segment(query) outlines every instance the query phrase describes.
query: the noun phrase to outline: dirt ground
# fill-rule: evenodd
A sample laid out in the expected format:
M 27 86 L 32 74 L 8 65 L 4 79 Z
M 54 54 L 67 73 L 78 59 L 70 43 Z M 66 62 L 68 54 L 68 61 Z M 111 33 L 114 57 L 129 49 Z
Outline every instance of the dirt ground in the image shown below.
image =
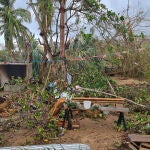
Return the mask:
M 111 78 L 115 81 L 117 85 L 126 85 L 139 84 L 143 84 L 147 82 L 144 81 L 140 81 L 132 78 L 128 78 L 119 76 L 112 76 Z
M 119 146 L 121 143 L 122 138 L 125 133 L 124 132 L 120 132 L 114 129 L 115 124 L 114 121 L 117 120 L 117 116 L 111 116 L 111 115 L 107 117 L 106 120 L 102 119 L 97 120 L 93 120 L 86 118 L 80 121 L 80 129 L 78 130 L 73 130 L 67 131 L 65 135 L 61 139 L 63 143 L 81 143 L 86 144 L 90 146 L 92 150 L 114 150 L 118 149 L 117 146 Z
M 120 148 L 117 148 L 121 145 L 123 136 L 125 136 L 126 132 L 122 131 L 118 131 L 115 129 L 116 125 L 114 121 L 117 121 L 118 117 L 117 115 L 108 115 L 106 119 L 98 119 L 94 120 L 87 118 L 81 119 L 80 122 L 80 127 L 79 129 L 71 130 L 66 130 L 64 135 L 59 138 L 59 140 L 53 140 L 52 144 L 53 143 L 67 143 L 65 144 L 74 143 L 79 143 L 86 144 L 90 146 L 91 150 L 116 150 Z M 11 130 L 8 132 L 2 133 L 1 131 L 1 137 L 3 140 L 5 146 L 30 145 L 31 145 L 36 142 L 32 140 L 35 135 L 34 129 L 33 131 L 25 129 L 21 130 Z M 52 143 L 50 142 L 46 142 L 45 144 Z
M 80 120 L 80 128 L 75 130 L 66 130 L 64 135 L 59 138 L 59 139 L 44 143 L 46 144 L 57 143 L 69 143 L 80 143 L 89 145 L 91 148 L 91 150 L 116 150 L 121 149 L 118 147 L 122 144 L 123 137 L 124 138 L 127 134 L 127 132 L 121 131 L 122 132 L 118 131 L 117 132 L 115 120 L 116 122 L 118 118 L 118 115 L 110 115 L 110 114 L 105 118 L 107 119 L 100 119 L 92 120 L 94 119 L 85 118 Z M 14 129 L 16 130 L 12 129 L 8 132 L 9 131 L 2 131 L 1 126 L 0 129 L 0 139 L 1 145 L 6 146 L 13 146 L 28 145 L 32 145 L 36 143 L 33 139 L 36 135 L 34 129 L 33 130 L 25 129 L 20 130 Z M 112 77 L 113 81 L 114 79 L 118 85 L 127 84 L 137 84 L 142 83 L 144 82 L 136 80 L 117 77 Z M 123 150 L 125 150 L 125 148 L 121 148 Z M 42 143 L 37 143 L 38 144 L 44 144 Z

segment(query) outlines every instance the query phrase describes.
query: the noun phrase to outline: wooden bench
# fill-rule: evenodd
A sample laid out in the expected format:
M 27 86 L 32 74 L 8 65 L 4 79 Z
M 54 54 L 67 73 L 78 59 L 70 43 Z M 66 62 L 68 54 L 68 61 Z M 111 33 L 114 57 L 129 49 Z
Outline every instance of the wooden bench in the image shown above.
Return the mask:
M 129 112 L 129 108 L 115 107 L 99 107 L 99 109 L 103 112 L 107 111 L 110 112 L 119 112 L 119 117 L 117 122 L 117 126 L 118 126 L 122 125 L 120 124 L 123 123 L 124 131 L 128 130 L 127 129 L 125 120 L 124 113 L 128 113 Z
M 124 101 L 124 99 L 120 98 L 100 98 L 84 97 L 75 97 L 73 98 L 72 99 L 72 100 L 82 103 L 85 101 L 90 101 L 95 104 L 106 105 L 106 104 L 110 107 L 107 107 L 99 106 L 99 109 L 103 112 L 107 112 L 105 111 L 112 112 L 119 112 L 119 117 L 117 122 L 117 126 L 120 126 L 123 121 L 124 130 L 126 131 L 127 129 L 125 120 L 124 113 L 128 113 L 129 112 L 129 108 L 125 108 L 123 107 Z M 119 107 L 116 105 L 121 104 L 121 108 L 119 105 Z M 110 105 L 114 104 L 113 105 L 113 106 Z
M 145 135 L 133 134 L 129 134 L 128 137 L 130 141 L 129 146 L 131 149 L 136 150 L 149 150 L 150 148 L 150 135 Z

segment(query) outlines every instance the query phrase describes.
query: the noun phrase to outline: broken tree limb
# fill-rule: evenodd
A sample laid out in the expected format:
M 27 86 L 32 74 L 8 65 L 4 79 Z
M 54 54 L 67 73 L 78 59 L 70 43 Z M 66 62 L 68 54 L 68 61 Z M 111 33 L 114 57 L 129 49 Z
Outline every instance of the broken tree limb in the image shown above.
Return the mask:
M 51 69 L 51 64 L 49 67 L 48 74 L 46 78 L 46 80 L 43 88 L 41 93 L 43 94 L 44 90 L 45 90 L 49 80 Z
M 114 95 L 116 95 L 116 93 L 114 89 L 108 79 L 106 78 L 107 81 L 110 87 L 112 92 L 113 92 Z
M 150 108 L 144 105 L 140 104 L 137 103 L 127 98 L 126 98 L 112 94 L 106 92 L 93 89 L 87 88 L 85 88 L 78 86 L 76 89 L 81 91 L 82 90 L 94 92 L 99 92 L 103 94 L 115 97 L 124 99 L 125 100 L 129 103 L 136 105 L 140 107 L 145 108 L 148 110 L 150 110 Z

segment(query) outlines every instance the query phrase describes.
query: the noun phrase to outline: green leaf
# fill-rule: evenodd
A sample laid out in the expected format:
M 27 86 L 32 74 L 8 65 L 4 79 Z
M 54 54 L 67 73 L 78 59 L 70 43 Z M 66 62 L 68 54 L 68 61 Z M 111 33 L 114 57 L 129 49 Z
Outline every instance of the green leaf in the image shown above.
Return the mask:
M 144 33 L 142 32 L 141 31 L 140 37 L 143 38 L 145 37 Z
M 108 51 L 112 53 L 113 52 L 113 48 L 114 47 L 110 46 L 108 47 Z
M 121 16 L 120 19 L 122 21 L 124 21 L 124 16 Z

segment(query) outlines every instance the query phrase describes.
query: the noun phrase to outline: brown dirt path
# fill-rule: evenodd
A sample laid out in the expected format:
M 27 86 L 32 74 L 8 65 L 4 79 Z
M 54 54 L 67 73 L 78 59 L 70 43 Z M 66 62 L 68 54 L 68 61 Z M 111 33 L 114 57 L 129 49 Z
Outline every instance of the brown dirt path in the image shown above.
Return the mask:
M 126 133 L 117 131 L 114 127 L 117 125 L 113 122 L 115 121 L 119 118 L 118 117 L 117 115 L 113 116 L 114 115 L 107 115 L 109 116 L 105 119 L 100 119 L 94 120 L 87 118 L 80 120 L 80 129 L 72 130 L 66 130 L 65 134 L 58 140 L 54 140 L 53 143 L 67 143 L 65 144 L 73 143 L 77 143 L 88 144 L 91 148 L 91 150 L 117 150 L 117 146 L 116 148 L 115 145 L 119 145 L 121 144 L 122 136 Z M 34 145 L 32 144 L 36 141 L 33 141 L 33 136 L 35 136 L 34 131 L 28 130 L 23 130 L 25 129 L 21 130 L 11 131 L 3 133 L 3 137 L 2 137 L 5 142 L 5 146 L 9 146 L 28 145 Z
M 93 150 L 117 150 L 117 146 L 116 148 L 115 145 L 120 145 L 121 143 L 122 137 L 124 134 L 124 132 L 120 132 L 118 131 L 114 128 L 115 124 L 115 123 L 113 122 L 117 120 L 117 116 L 114 116 L 110 115 L 104 120 L 105 119 L 92 120 L 88 118 L 86 118 L 80 121 L 80 129 L 76 130 L 67 130 L 65 134 L 61 139 L 61 143 L 79 143 L 88 144 L 91 148 Z

